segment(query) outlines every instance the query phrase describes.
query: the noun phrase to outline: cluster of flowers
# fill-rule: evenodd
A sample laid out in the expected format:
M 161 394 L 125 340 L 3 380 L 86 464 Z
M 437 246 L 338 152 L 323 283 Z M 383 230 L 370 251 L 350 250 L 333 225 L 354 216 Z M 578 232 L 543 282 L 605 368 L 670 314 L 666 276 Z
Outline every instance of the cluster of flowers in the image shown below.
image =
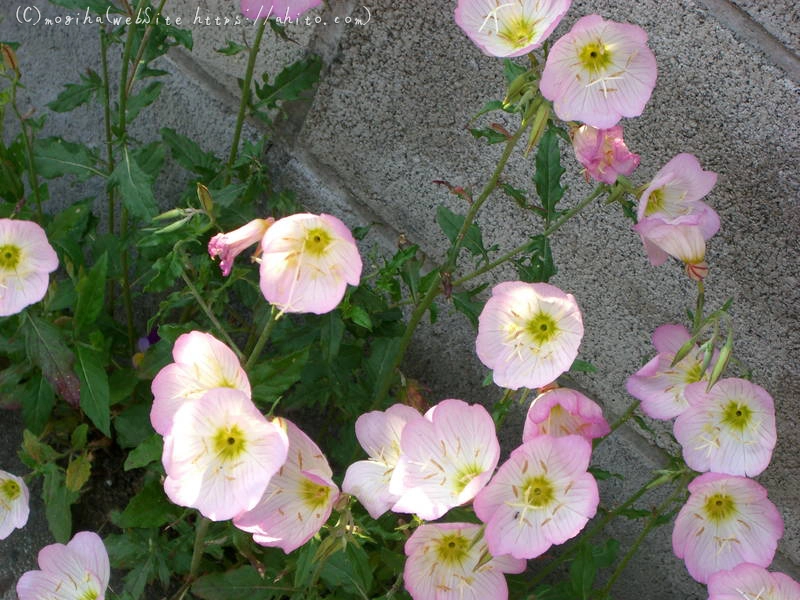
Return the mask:
M 690 497 L 677 516 L 673 532 L 673 551 L 683 559 L 691 576 L 701 583 L 708 583 L 711 600 L 730 598 L 736 589 L 741 597 L 800 598 L 800 586 L 784 575 L 764 570 L 772 561 L 783 530 L 783 521 L 776 507 L 768 500 L 766 490 L 750 477 L 760 474 L 769 464 L 776 441 L 776 432 L 773 400 L 764 389 L 744 379 L 724 378 L 708 389 L 709 375 L 719 357 L 715 355 L 708 361 L 704 349 L 695 344 L 686 356 L 673 365 L 675 356 L 691 339 L 689 331 L 681 325 L 666 324 L 656 329 L 652 340 L 658 354 L 627 381 L 629 394 L 640 400 L 643 412 L 654 419 L 675 419 L 674 434 L 681 446 L 684 459 L 689 467 L 702 474 L 689 484 Z M 775 590 L 785 590 L 783 596 Z

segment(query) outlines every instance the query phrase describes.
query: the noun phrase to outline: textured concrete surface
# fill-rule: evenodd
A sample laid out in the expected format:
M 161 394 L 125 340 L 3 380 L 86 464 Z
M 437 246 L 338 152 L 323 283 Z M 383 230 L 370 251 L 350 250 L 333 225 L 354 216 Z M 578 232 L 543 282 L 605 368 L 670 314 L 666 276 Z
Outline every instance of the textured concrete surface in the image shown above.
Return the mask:
M 789 0 L 766 4 L 749 0 L 685 0 L 674 2 L 576 1 L 554 36 L 562 35 L 582 15 L 596 12 L 607 18 L 635 23 L 646 29 L 660 69 L 656 90 L 642 117 L 625 122 L 627 145 L 643 157 L 633 181 L 644 183 L 666 162 L 681 151 L 695 153 L 705 168 L 719 173 L 718 184 L 706 200 L 721 214 L 722 230 L 709 244 L 708 305 L 717 306 L 732 295 L 737 356 L 753 369 L 754 380 L 772 393 L 777 406 L 779 443 L 772 464 L 760 478 L 785 519 L 786 529 L 774 567 L 800 577 L 800 515 L 798 403 L 800 399 L 798 311 L 798 238 L 800 234 L 800 133 L 798 8 Z M 503 82 L 498 61 L 481 54 L 453 23 L 451 1 L 378 0 L 369 5 L 371 20 L 366 26 L 290 26 L 297 45 L 278 44 L 271 38 L 259 64 L 273 73 L 309 48 L 321 54 L 327 65 L 313 103 L 294 109 L 269 157 L 285 187 L 293 188 L 309 210 L 333 212 L 352 225 L 377 222 L 369 241 L 390 250 L 401 232 L 438 262 L 446 246 L 434 218 L 438 203 L 464 213 L 465 205 L 431 181 L 441 179 L 479 189 L 488 178 L 501 150 L 472 139 L 464 126 L 486 100 L 503 97 Z M 586 332 L 580 355 L 598 366 L 599 373 L 578 377 L 578 383 L 614 417 L 632 401 L 624 392 L 625 379 L 653 355 L 648 336 L 661 323 L 681 321 L 694 290 L 677 265 L 650 268 L 638 240 L 617 210 L 597 205 L 569 223 L 552 240 L 559 272 L 552 282 L 575 295 L 583 309 Z M 196 53 L 174 52 L 164 65 L 174 76 L 148 120 L 138 123 L 137 135 L 146 140 L 166 124 L 196 138 L 209 148 L 227 144 L 234 113 L 235 78 L 243 73 L 244 56 L 226 57 L 214 52 L 227 41 L 252 40 L 252 28 L 195 27 Z M 480 387 L 486 370 L 473 355 L 474 333 L 464 318 L 443 304 L 439 324 L 420 330 L 403 371 L 429 385 L 431 400 L 454 397 L 490 403 L 500 396 L 496 389 Z M 96 56 L 96 37 L 65 30 L 21 27 L 9 11 L 0 25 L 0 39 L 22 39 L 32 50 L 19 58 L 27 73 L 31 105 L 43 107 Z M 691 580 L 669 546 L 670 526 L 658 530 L 617 587 L 616 599 L 705 599 L 704 588 Z M 654 439 L 631 428 L 601 447 L 594 462 L 627 478 L 602 483 L 603 501 L 610 504 L 632 492 L 660 462 L 657 445 L 666 443 L 669 426 L 660 426 Z M 486 243 L 509 249 L 540 228 L 508 199 L 495 193 L 480 221 Z M 47 131 L 99 144 L 97 115 L 88 111 L 50 117 Z M 231 15 L 230 2 L 204 0 L 168 2 L 169 15 Z M 515 155 L 504 178 L 517 187 L 531 188 L 532 159 Z M 571 185 L 563 204 L 576 203 L 589 189 L 578 180 L 578 164 L 565 160 Z M 362 3 L 345 0 L 314 15 L 363 15 Z M 501 435 L 507 449 L 518 441 L 523 413 L 516 411 Z M 7 578 L 7 543 L 0 542 L 0 595 Z M 162 183 L 165 200 L 183 183 L 167 177 Z M 628 528 L 614 531 L 626 544 L 637 532 Z M 501 271 L 490 282 L 514 277 L 510 270 Z M 94 190 L 63 190 L 82 198 Z M 492 116 L 510 130 L 515 121 Z M 35 549 L 22 561 L 35 562 Z

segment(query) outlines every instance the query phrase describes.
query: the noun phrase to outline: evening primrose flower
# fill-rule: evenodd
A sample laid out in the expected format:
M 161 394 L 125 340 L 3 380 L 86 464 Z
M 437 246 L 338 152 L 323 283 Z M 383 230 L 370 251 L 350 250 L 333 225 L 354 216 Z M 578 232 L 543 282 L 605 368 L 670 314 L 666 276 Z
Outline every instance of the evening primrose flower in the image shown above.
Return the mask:
M 672 256 L 680 260 L 684 263 L 686 273 L 694 280 L 698 281 L 704 279 L 708 273 L 708 265 L 705 260 L 706 240 L 703 222 L 704 216 L 697 214 L 693 214 L 667 222 L 659 218 L 650 218 L 642 220 L 632 228 L 641 236 L 650 262 L 654 266 L 659 266 L 665 262 L 668 256 Z
M 49 273 L 57 269 L 58 265 L 57 255 L 48 241 L 44 230 L 35 222 L 2 218 L 0 222 L 0 317 L 15 314 L 32 304 L 39 302 L 46 294 L 49 282 Z
M 589 398 L 579 392 L 565 388 L 558 388 L 541 393 L 530 405 L 525 422 L 522 441 L 526 442 L 540 435 L 550 435 L 554 436 L 577 435 L 584 437 L 587 441 L 607 435 L 610 431 L 610 427 L 604 417 L 600 406 Z
M 571 0 L 459 0 L 455 13 L 455 21 L 472 41 L 487 55 L 501 57 L 512 57 L 524 55 L 539 47 L 555 28 L 569 8 Z
M 578 20 L 569 32 L 555 43 L 549 53 L 540 83 L 541 95 L 553 102 L 556 115 L 564 121 L 577 121 L 602 129 L 613 127 L 623 117 L 633 117 L 641 114 L 656 82 L 656 64 L 654 55 L 647 46 L 647 34 L 638 26 L 603 20 L 599 15 L 589 15 Z
M 760 474 L 769 464 L 776 441 L 776 432 L 774 406 L 771 396 L 761 387 L 742 379 L 729 378 L 718 381 L 710 391 L 706 392 L 706 384 L 702 382 L 689 385 L 684 392 L 690 406 L 675 420 L 674 431 L 677 440 L 682 446 L 684 459 L 689 467 L 698 472 L 708 471 L 752 477 Z
M 514 450 L 507 461 L 500 467 L 492 480 L 475 498 L 473 505 L 476 514 L 486 525 L 485 534 L 490 552 L 495 556 L 509 554 L 517 558 L 534 558 L 541 555 L 553 544 L 560 544 L 577 535 L 596 512 L 599 501 L 599 494 L 595 478 L 587 471 L 591 455 L 591 444 L 582 437 L 572 435 L 561 437 L 543 435 L 534 438 Z
M 488 482 L 499 460 L 500 449 L 493 420 L 485 408 L 479 405 L 470 405 L 461 400 L 449 399 L 441 402 L 426 412 L 425 417 L 408 421 L 401 434 L 401 453 L 391 478 L 389 491 L 399 497 L 392 510 L 396 512 L 413 513 L 426 520 L 436 520 L 450 509 L 470 501 Z
M 322 4 L 322 0 L 241 0 L 240 5 L 240 10 L 245 17 L 255 20 L 265 18 L 275 18 L 285 22 L 289 19 L 296 19 L 305 12 Z
M 688 487 L 690 496 L 676 518 L 672 538 L 673 550 L 677 557 L 684 559 L 690 575 L 699 582 L 706 583 L 711 575 L 719 571 L 732 569 L 741 563 L 748 562 L 764 567 L 771 563 L 777 547 L 777 541 L 783 534 L 783 521 L 775 506 L 768 500 L 766 490 L 755 481 L 742 477 L 713 473 L 705 473 L 692 481 Z
M 615 126 L 608 129 L 599 129 L 586 125 L 571 129 L 571 137 L 576 158 L 585 169 L 585 174 L 595 180 L 611 185 L 615 183 L 619 175 L 629 175 L 639 166 L 640 156 L 630 152 L 623 139 L 623 131 L 621 126 Z
M 508 589 L 503 573 L 522 573 L 525 569 L 527 561 L 509 556 L 490 556 L 480 525 L 469 523 L 432 523 L 419 526 L 405 544 L 406 561 L 403 578 L 406 589 L 414 600 L 503 600 L 508 598 Z
M 389 491 L 390 481 L 401 452 L 401 433 L 408 422 L 424 418 L 417 410 L 407 405 L 396 404 L 383 411 L 373 411 L 360 415 L 355 424 L 356 437 L 369 456 L 369 460 L 357 461 L 348 467 L 342 486 L 343 491 L 356 497 L 367 510 L 372 518 L 376 519 L 392 507 L 400 498 Z
M 267 301 L 276 306 L 283 312 L 324 314 L 333 310 L 343 298 L 348 283 L 355 286 L 359 283 L 362 267 L 362 262 L 352 234 L 339 219 L 326 214 L 316 215 L 303 213 L 289 216 L 275 222 L 267 231 L 263 238 L 260 274 L 260 287 Z
M 289 445 L 287 460 L 270 482 L 258 503 L 248 511 L 237 516 L 233 521 L 236 527 L 253 534 L 253 540 L 260 545 L 280 548 L 287 554 L 303 545 L 318 532 L 328 519 L 339 496 L 339 489 L 332 480 L 332 472 L 325 457 L 317 445 L 291 421 L 279 418 L 273 422 L 287 434 Z
M 708 582 L 709 600 L 797 600 L 800 596 L 800 584 L 787 575 L 777 572 L 770 572 L 758 565 L 747 563 L 743 563 L 731 570 L 720 571 L 711 575 Z
M 579 345 L 583 335 L 582 317 L 575 298 L 552 285 L 544 283 L 526 283 L 517 281 L 502 283 L 494 287 L 491 296 L 480 315 L 476 345 L 477 354 L 482 363 L 492 369 L 494 382 L 499 386 L 515 390 L 521 387 L 534 388 L 549 384 L 570 367 L 577 355 Z
M 275 219 L 271 217 L 267 219 L 255 219 L 243 226 L 233 231 L 216 235 L 209 241 L 208 251 L 211 258 L 220 258 L 220 266 L 223 276 L 228 276 L 231 271 L 235 258 L 249 247 L 256 243 L 261 241 L 264 235 Z
M 240 390 L 249 398 L 251 394 L 249 381 L 236 356 L 230 348 L 210 334 L 198 331 L 193 331 L 178 337 L 174 344 L 172 354 L 175 361 L 162 368 L 153 380 L 151 390 L 154 397 L 150 417 L 155 431 L 164 436 L 169 433 L 174 415 L 183 404 L 197 399 L 213 388 L 228 388 Z
M 272 477 L 281 468 L 287 457 L 288 441 L 284 430 L 267 421 L 245 393 L 235 389 L 218 388 L 206 392 L 202 397 L 184 404 L 176 411 L 169 435 L 165 436 L 162 461 L 167 475 L 164 486 L 167 495 L 176 505 L 196 508 L 206 517 L 214 521 L 226 520 L 253 508 L 259 501 Z
M 0 540 L 7 538 L 15 528 L 23 528 L 29 518 L 29 491 L 23 479 L 0 469 Z
M 652 341 L 658 354 L 637 372 L 628 378 L 626 388 L 629 394 L 641 401 L 641 409 L 648 416 L 655 419 L 669 420 L 685 411 L 690 406 L 684 394 L 685 387 L 692 383 L 708 380 L 707 371 L 702 370 L 704 353 L 697 345 L 680 361 L 674 366 L 670 365 L 681 347 L 692 337 L 684 325 L 666 324 L 657 328 L 652 335 Z M 712 357 L 709 368 L 713 368 L 717 357 Z
M 38 553 L 38 564 L 41 570 L 28 571 L 22 575 L 17 584 L 16 589 L 19 600 L 104 600 L 110 576 L 109 558 L 103 542 L 96 533 L 85 531 L 76 534 L 66 545 L 56 543 L 45 547 Z

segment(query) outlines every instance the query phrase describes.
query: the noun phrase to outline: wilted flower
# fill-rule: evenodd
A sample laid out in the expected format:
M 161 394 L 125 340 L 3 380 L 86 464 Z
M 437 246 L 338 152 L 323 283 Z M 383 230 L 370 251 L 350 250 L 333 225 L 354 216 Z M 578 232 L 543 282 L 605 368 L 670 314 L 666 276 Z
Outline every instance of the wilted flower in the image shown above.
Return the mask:
M 172 352 L 175 361 L 161 369 L 152 382 L 151 388 L 154 398 L 150 416 L 155 431 L 164 436 L 169 433 L 174 415 L 184 403 L 198 399 L 208 391 L 215 388 L 230 388 L 240 390 L 249 398 L 252 392 L 247 376 L 233 351 L 210 334 L 196 331 L 178 336 Z
M 603 416 L 601 407 L 583 394 L 567 388 L 558 388 L 540 394 L 530 405 L 525 422 L 522 441 L 526 442 L 541 435 L 549 435 L 558 437 L 569 435 L 578 435 L 584 437 L 587 441 L 607 435 L 610 431 L 610 427 Z
M 261 241 L 264 235 L 275 219 L 271 217 L 267 219 L 255 219 L 234 231 L 215 235 L 209 242 L 208 249 L 209 254 L 212 259 L 219 257 L 222 274 L 226 277 L 230 274 L 235 258 L 249 247 L 256 243 Z M 259 244 L 258 250 L 262 249 Z
M 599 129 L 586 125 L 571 129 L 571 136 L 576 157 L 585 168 L 585 173 L 597 181 L 609 184 L 615 184 L 618 175 L 629 175 L 638 167 L 640 160 L 639 155 L 630 152 L 623 139 L 623 131 L 621 126 L 617 126 L 607 129 Z
M 702 368 L 704 356 L 703 350 L 696 346 L 680 361 L 673 367 L 671 363 L 679 350 L 691 337 L 689 332 L 683 325 L 667 324 L 657 328 L 652 335 L 653 344 L 658 354 L 636 373 L 628 378 L 626 386 L 628 393 L 641 401 L 642 411 L 651 418 L 667 420 L 680 414 L 690 406 L 684 394 L 685 386 L 708 378 Z M 712 357 L 710 365 L 712 369 L 716 359 Z
M 480 315 L 476 348 L 477 354 L 483 364 L 492 369 L 494 381 L 497 385 L 515 390 L 521 387 L 534 388 L 549 384 L 570 367 L 576 357 L 583 334 L 583 326 L 581 314 L 574 297 L 548 283 L 504 282 L 494 287 L 491 296 Z
M 29 518 L 29 491 L 23 479 L 0 469 L 0 540 L 7 538 L 15 528 L 23 528 Z
M 354 238 L 345 225 L 337 218 L 326 214 L 316 215 L 301 213 L 277 220 L 268 230 L 263 239 L 260 274 L 260 286 L 265 298 L 283 312 L 324 314 L 334 309 L 342 299 L 348 284 L 357 285 L 360 279 L 362 263 Z
M 708 582 L 709 600 L 797 600 L 800 596 L 800 584 L 787 575 L 777 572 L 770 572 L 758 565 L 747 563 L 743 563 L 731 570 L 720 571 L 711 575 Z
M 396 512 L 413 513 L 427 520 L 438 519 L 450 509 L 470 501 L 488 482 L 499 460 L 500 449 L 493 420 L 485 408 L 479 405 L 470 405 L 460 400 L 450 399 L 441 402 L 426 412 L 425 418 L 409 420 L 402 431 L 400 457 L 391 478 L 390 492 L 399 497 L 392 510 Z
M 355 462 L 348 467 L 341 487 L 344 492 L 356 496 L 372 517 L 376 519 L 392 507 L 399 498 L 388 490 L 390 481 L 401 452 L 401 434 L 407 422 L 424 418 L 415 408 L 401 404 L 395 404 L 384 412 L 374 411 L 363 414 L 356 420 L 355 431 L 359 442 L 369 456 L 369 460 Z
M 285 21 L 288 19 L 296 19 L 305 12 L 322 4 L 322 0 L 240 0 L 240 9 L 244 16 L 251 19 L 272 18 L 276 18 Z
M 768 500 L 766 490 L 755 481 L 742 477 L 711 473 L 705 473 L 691 482 L 688 487 L 690 496 L 676 518 L 672 538 L 673 550 L 677 557 L 684 559 L 690 575 L 699 582 L 706 583 L 711 575 L 719 571 L 731 569 L 744 562 L 748 562 L 765 567 L 772 561 L 777 547 L 777 540 L 783 535 L 783 521 L 775 506 Z
M 332 479 L 332 472 L 325 457 L 317 445 L 293 423 L 285 419 L 275 419 L 274 423 L 287 433 L 289 444 L 287 460 L 270 482 L 258 503 L 247 512 L 239 515 L 234 519 L 234 526 L 251 533 L 255 542 L 264 546 L 281 548 L 287 554 L 304 544 L 317 533 L 327 520 L 339 495 L 339 491 Z
M 580 436 L 555 437 L 543 435 L 534 438 L 514 450 L 507 461 L 500 467 L 492 480 L 476 497 L 473 504 L 476 514 L 486 525 L 485 534 L 490 552 L 495 556 L 509 554 L 517 558 L 535 558 L 543 553 L 554 544 L 560 544 L 577 535 L 595 514 L 599 501 L 599 494 L 595 478 L 587 471 L 591 455 L 591 444 Z
M 40 301 L 46 294 L 49 282 L 49 273 L 58 268 L 58 257 L 48 241 L 44 230 L 34 222 L 2 218 L 0 222 L 0 316 L 7 316 L 18 313 L 26 307 Z
M 743 379 L 730 378 L 718 381 L 710 391 L 706 393 L 706 383 L 700 382 L 687 386 L 684 392 L 690 406 L 677 419 L 674 426 L 675 437 L 682 446 L 684 459 L 689 467 L 700 472 L 708 471 L 752 477 L 761 473 L 769 464 L 776 441 L 775 417 L 773 400 L 766 390 Z
M 57 543 L 45 547 L 38 553 L 38 564 L 41 570 L 29 571 L 23 574 L 17 584 L 16 589 L 19 600 L 103 600 L 110 576 L 109 558 L 103 542 L 96 533 L 84 531 L 76 534 L 66 545 Z
M 656 82 L 656 66 L 655 57 L 646 44 L 648 35 L 638 26 L 603 20 L 599 15 L 590 15 L 579 19 L 569 32 L 557 41 L 550 50 L 540 83 L 541 95 L 553 102 L 556 115 L 564 121 L 579 121 L 598 128 L 609 128 L 617 124 L 621 117 L 633 117 L 641 114 Z
M 174 504 L 196 508 L 206 517 L 215 521 L 226 520 L 253 508 L 259 501 L 273 475 L 281 468 L 287 457 L 288 442 L 285 432 L 263 416 L 245 393 L 235 389 L 217 388 L 190 402 L 183 404 L 174 415 L 171 431 L 164 439 L 163 463 L 167 476 L 163 486 L 167 495 Z
M 491 56 L 504 57 L 520 56 L 540 47 L 546 38 L 550 35 L 569 8 L 571 0 L 521 0 L 504 2 L 493 0 L 459 0 L 455 13 L 455 21 L 473 42 L 485 53 Z
M 406 562 L 403 575 L 405 587 L 414 600 L 505 600 L 508 596 L 508 589 L 503 573 L 522 573 L 525 569 L 527 561 L 509 556 L 490 556 L 479 525 L 468 523 L 434 523 L 420 525 L 405 544 Z

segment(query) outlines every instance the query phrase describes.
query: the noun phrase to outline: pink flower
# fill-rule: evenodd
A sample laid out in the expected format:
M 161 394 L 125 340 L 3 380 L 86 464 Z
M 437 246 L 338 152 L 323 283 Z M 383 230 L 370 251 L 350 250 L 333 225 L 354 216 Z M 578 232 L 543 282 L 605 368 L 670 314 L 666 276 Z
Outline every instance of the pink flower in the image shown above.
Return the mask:
M 755 481 L 742 477 L 711 473 L 706 473 L 693 480 L 688 486 L 690 497 L 676 518 L 672 538 L 673 550 L 677 557 L 684 559 L 690 575 L 699 582 L 706 583 L 711 575 L 719 571 L 731 569 L 744 562 L 748 562 L 765 567 L 772 561 L 777 547 L 777 540 L 783 535 L 783 522 L 776 508 L 767 498 L 766 490 Z
M 615 126 L 609 129 L 599 129 L 586 125 L 571 130 L 573 146 L 578 161 L 585 167 L 585 173 L 597 181 L 609 184 L 615 184 L 618 175 L 629 175 L 639 166 L 640 156 L 630 152 L 624 142 L 622 126 Z
M 408 422 L 424 418 L 417 410 L 407 405 L 395 404 L 384 412 L 374 411 L 363 414 L 357 419 L 355 426 L 356 435 L 361 445 L 369 455 L 369 460 L 356 462 L 348 467 L 342 486 L 344 492 L 356 496 L 375 520 L 392 507 L 400 498 L 389 491 L 390 481 L 401 452 L 401 433 Z
M 515 390 L 521 387 L 534 388 L 549 384 L 570 367 L 577 355 L 579 345 L 583 335 L 582 317 L 574 297 L 549 284 L 543 283 L 526 283 L 517 281 L 502 283 L 494 287 L 491 296 L 480 315 L 476 348 L 477 354 L 483 364 L 492 369 L 494 381 L 497 385 Z
M 45 547 L 38 553 L 38 564 L 41 570 L 28 571 L 21 576 L 15 589 L 20 600 L 88 600 L 104 600 L 110 576 L 109 558 L 102 541 L 95 532 L 78 532 L 66 545 L 56 543 Z
M 352 234 L 340 220 L 330 215 L 315 215 L 303 213 L 294 215 L 278 220 L 269 228 L 262 241 L 261 274 L 260 287 L 266 299 L 284 312 L 324 314 L 333 310 L 343 298 L 348 283 L 355 286 L 359 283 L 362 266 L 362 262 Z
M 545 39 L 550 35 L 569 8 L 571 0 L 521 0 L 515 1 L 483 0 L 459 0 L 455 13 L 455 21 L 473 42 L 487 55 L 501 57 L 512 57 L 524 55 L 541 46 Z
M 703 171 L 697 158 L 691 154 L 683 153 L 676 156 L 665 165 L 655 176 L 640 198 L 638 208 L 638 220 L 655 216 L 669 223 L 673 223 L 681 217 L 693 214 L 699 214 L 703 217 L 700 222 L 706 241 L 719 230 L 719 218 L 714 211 L 699 200 L 709 193 L 716 183 L 717 174 L 709 171 Z
M 708 582 L 709 600 L 797 600 L 800 596 L 800 584 L 785 574 L 776 572 L 770 572 L 758 565 L 747 563 L 743 563 L 731 570 L 720 571 L 711 575 Z
M 596 15 L 589 15 L 578 20 L 571 30 L 554 44 L 548 56 L 540 84 L 540 90 L 544 97 L 553 102 L 556 115 L 564 121 L 579 121 L 601 129 L 613 127 L 623 117 L 633 117 L 641 114 L 656 82 L 656 68 L 655 57 L 646 44 L 648 35 L 638 26 L 607 21 Z
M 499 460 L 500 449 L 493 420 L 485 408 L 479 405 L 470 405 L 460 400 L 450 399 L 441 402 L 426 412 L 425 418 L 409 420 L 402 431 L 400 457 L 391 478 L 389 491 L 399 497 L 392 510 L 396 512 L 413 513 L 428 521 L 438 519 L 450 509 L 470 501 L 488 482 Z
M 513 451 L 489 484 L 478 494 L 473 504 L 476 514 L 486 525 L 485 533 L 489 549 L 494 556 L 508 554 L 518 558 L 534 558 L 541 555 L 553 544 L 560 544 L 577 535 L 595 514 L 599 501 L 599 494 L 595 478 L 587 472 L 591 454 L 591 443 L 579 436 L 554 437 L 544 434 L 534 438 Z
M 706 249 L 704 228 L 701 215 L 690 215 L 681 218 L 674 223 L 670 223 L 658 218 L 649 218 L 641 221 L 632 228 L 641 236 L 650 261 L 653 266 L 658 266 L 664 263 L 668 256 L 672 256 L 684 262 L 686 272 L 693 280 L 701 280 L 707 276 L 708 270 L 708 265 L 705 260 L 705 253 Z
M 470 523 L 435 523 L 420 525 L 405 544 L 406 562 L 403 575 L 405 587 L 414 600 L 503 600 L 508 598 L 508 589 L 503 573 L 520 573 L 525 570 L 526 561 L 508 556 L 490 556 L 479 525 Z
M 240 9 L 244 16 L 251 19 L 270 18 L 275 18 L 285 22 L 289 19 L 296 19 L 305 12 L 322 4 L 322 0 L 240 0 Z
M 626 387 L 629 394 L 641 401 L 642 411 L 651 418 L 667 420 L 677 416 L 687 409 L 689 405 L 684 393 L 686 386 L 699 381 L 706 381 L 708 378 L 702 369 L 703 351 L 697 346 L 672 368 L 671 364 L 676 353 L 691 337 L 689 332 L 683 325 L 667 324 L 659 327 L 653 333 L 652 340 L 658 354 L 643 367 L 628 379 Z M 712 358 L 710 369 L 717 360 Z
M 0 469 L 0 540 L 7 538 L 15 528 L 23 528 L 29 518 L 29 491 L 23 479 Z
M 728 378 L 718 381 L 710 391 L 706 393 L 706 384 L 701 382 L 688 385 L 684 391 L 690 407 L 677 418 L 674 427 L 675 437 L 682 446 L 684 459 L 689 467 L 698 472 L 708 471 L 752 477 L 761 473 L 769 464 L 776 441 L 775 417 L 773 399 L 764 389 L 743 379 Z
M 152 382 L 151 388 L 154 398 L 150 416 L 155 431 L 164 436 L 169 433 L 174 415 L 183 404 L 198 399 L 210 390 L 217 388 L 230 388 L 240 390 L 249 398 L 251 394 L 249 381 L 236 356 L 228 347 L 210 334 L 197 331 L 193 331 L 187 334 L 182 334 L 175 342 L 172 353 L 175 361 L 161 369 Z
M 260 500 L 253 508 L 234 519 L 234 525 L 240 529 L 253 533 L 254 542 L 264 546 L 281 548 L 287 554 L 304 544 L 319 531 L 328 519 L 339 496 L 339 490 L 332 480 L 332 472 L 325 457 L 317 445 L 293 423 L 285 419 L 275 419 L 275 423 L 286 432 L 289 442 L 289 450 L 286 462 L 272 479 Z
M 226 520 L 253 508 L 259 501 L 271 479 L 286 461 L 289 442 L 283 430 L 267 420 L 258 410 L 246 394 L 236 389 L 218 388 L 209 391 L 201 397 L 180 407 L 175 414 L 171 431 L 164 439 L 163 463 L 167 476 L 163 486 L 167 495 L 174 504 L 196 508 L 205 516 L 214 521 Z
M 266 219 L 255 219 L 234 231 L 215 235 L 209 242 L 208 249 L 209 254 L 212 259 L 219 257 L 222 274 L 226 277 L 230 274 L 235 258 L 253 244 L 260 242 L 267 230 L 276 219 L 270 217 Z
M 576 391 L 565 388 L 558 388 L 539 395 L 530 405 L 525 422 L 522 441 L 526 442 L 541 435 L 549 435 L 557 437 L 568 435 L 578 435 L 584 437 L 587 441 L 604 436 L 610 433 L 610 428 L 602 413 L 601 407 L 586 396 Z
M 58 257 L 48 241 L 44 230 L 34 222 L 1 218 L 0 223 L 0 316 L 8 316 L 19 312 L 29 305 L 39 302 L 46 294 L 49 282 L 49 274 L 58 268 Z

